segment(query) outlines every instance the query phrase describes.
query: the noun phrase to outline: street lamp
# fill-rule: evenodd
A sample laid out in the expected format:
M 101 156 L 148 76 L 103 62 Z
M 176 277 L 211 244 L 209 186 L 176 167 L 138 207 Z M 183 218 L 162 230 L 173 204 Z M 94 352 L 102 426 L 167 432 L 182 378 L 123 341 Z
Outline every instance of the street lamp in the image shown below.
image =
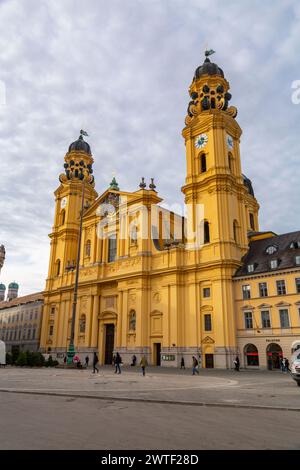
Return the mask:
M 79 233 L 77 253 L 77 258 L 75 268 L 76 272 L 75 276 L 75 280 L 73 296 L 72 311 L 71 329 L 71 333 L 69 347 L 67 353 L 67 364 L 70 365 L 73 363 L 73 358 L 75 354 L 75 349 L 74 342 L 75 332 L 76 312 L 78 292 L 79 269 L 81 249 L 82 229 L 83 219 L 84 205 L 85 185 L 85 181 L 83 174 L 82 182 L 82 194 L 81 203 L 80 220 Z M 74 266 L 69 266 L 69 270 L 73 270 Z

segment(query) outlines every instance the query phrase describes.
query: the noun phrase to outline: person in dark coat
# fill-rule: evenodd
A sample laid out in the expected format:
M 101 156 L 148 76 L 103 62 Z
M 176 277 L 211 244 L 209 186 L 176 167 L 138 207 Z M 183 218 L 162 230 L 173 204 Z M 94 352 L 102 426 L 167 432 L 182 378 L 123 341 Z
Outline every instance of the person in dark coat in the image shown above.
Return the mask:
M 120 365 L 122 362 L 122 360 L 120 354 L 117 352 L 116 354 L 114 364 L 115 362 L 115 373 L 117 373 L 121 374 L 121 370 Z
M 88 368 L 89 362 L 89 356 L 86 356 L 85 359 L 85 367 Z
M 181 360 L 181 364 L 180 369 L 184 369 L 185 371 L 185 364 L 184 357 L 182 357 Z
M 97 367 L 97 365 L 99 361 L 98 357 L 95 351 L 93 354 L 93 372 L 94 374 L 96 370 L 98 374 L 99 371 Z
M 240 363 L 239 358 L 237 355 L 234 361 L 235 370 L 238 371 L 240 370 Z

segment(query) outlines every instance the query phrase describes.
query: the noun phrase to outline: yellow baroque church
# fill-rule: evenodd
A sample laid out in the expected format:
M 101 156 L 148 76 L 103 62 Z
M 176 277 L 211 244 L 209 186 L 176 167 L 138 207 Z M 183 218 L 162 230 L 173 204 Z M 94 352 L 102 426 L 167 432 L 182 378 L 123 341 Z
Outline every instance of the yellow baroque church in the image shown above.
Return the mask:
M 187 366 L 191 364 L 193 356 L 197 356 L 205 368 L 231 368 L 237 354 L 245 367 L 278 367 L 280 358 L 300 346 L 300 232 L 278 236 L 272 232 L 259 232 L 258 212 L 259 208 L 250 180 L 242 174 L 239 143 L 242 132 L 236 120 L 237 109 L 230 105 L 229 85 L 221 68 L 209 59 L 210 52 L 206 52 L 204 63 L 196 69 L 189 91 L 190 99 L 182 133 L 186 148 L 186 179 L 182 189 L 186 211 L 184 217 L 163 208 L 153 180 L 148 187 L 143 178 L 136 192 L 121 191 L 114 177 L 108 189 L 98 196 L 93 175 L 93 158 L 89 144 L 84 140 L 82 131 L 78 140 L 71 144 L 65 156 L 64 173 L 59 176 L 60 185 L 55 192 L 55 218 L 52 232 L 49 271 L 44 294 L 44 310 L 40 348 L 60 358 L 67 353 L 73 329 L 75 349 L 82 359 L 96 351 L 102 364 L 111 364 L 113 355 L 117 351 L 121 354 L 123 362 L 129 364 L 134 354 L 138 361 L 144 353 L 150 364 L 178 367 L 183 357 Z M 72 308 L 76 275 L 78 279 L 76 316 L 72 326 Z M 77 270 L 76 259 L 79 251 L 80 257 Z

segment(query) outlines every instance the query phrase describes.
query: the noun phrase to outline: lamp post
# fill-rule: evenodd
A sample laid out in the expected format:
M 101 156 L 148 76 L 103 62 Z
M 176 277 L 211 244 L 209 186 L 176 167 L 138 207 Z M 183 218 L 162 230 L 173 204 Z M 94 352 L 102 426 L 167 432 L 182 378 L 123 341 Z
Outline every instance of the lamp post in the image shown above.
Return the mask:
M 81 249 L 82 230 L 83 218 L 84 205 L 85 185 L 85 180 L 83 177 L 82 190 L 81 206 L 80 217 L 79 236 L 78 240 L 77 257 L 75 268 L 76 269 L 74 289 L 73 297 L 72 310 L 71 333 L 69 347 L 67 353 L 67 364 L 70 365 L 73 363 L 73 358 L 75 354 L 75 349 L 74 342 L 75 332 L 76 312 L 78 292 L 79 269 Z

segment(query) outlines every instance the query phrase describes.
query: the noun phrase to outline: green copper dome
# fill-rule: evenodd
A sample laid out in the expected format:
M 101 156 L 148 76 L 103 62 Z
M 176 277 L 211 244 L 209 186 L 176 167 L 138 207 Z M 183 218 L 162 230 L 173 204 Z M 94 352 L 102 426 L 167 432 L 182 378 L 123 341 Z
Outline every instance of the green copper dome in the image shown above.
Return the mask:
M 8 287 L 10 288 L 8 289 L 18 289 L 19 287 L 19 285 L 15 282 L 11 282 L 13 283 L 10 283 Z
M 5 285 L 1 283 L 0 286 L 0 291 L 5 291 L 6 290 L 6 286 Z

